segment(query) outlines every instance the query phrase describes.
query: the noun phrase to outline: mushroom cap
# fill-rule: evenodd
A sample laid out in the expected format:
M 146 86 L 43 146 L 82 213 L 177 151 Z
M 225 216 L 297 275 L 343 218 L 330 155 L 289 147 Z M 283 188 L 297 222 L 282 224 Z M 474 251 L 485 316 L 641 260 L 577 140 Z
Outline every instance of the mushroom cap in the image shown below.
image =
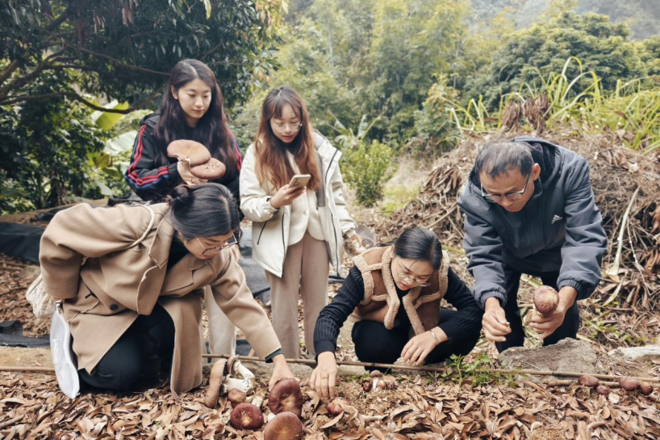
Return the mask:
M 282 412 L 269 422 L 264 430 L 264 440 L 303 440 L 303 425 L 296 414 L 289 412 Z
M 280 380 L 275 384 L 270 392 L 268 400 L 268 405 L 270 409 L 274 414 L 278 414 L 287 411 L 294 413 L 296 416 L 300 416 L 302 412 L 303 396 L 298 381 L 293 378 L 286 378 Z
M 627 391 L 633 391 L 637 390 L 640 386 L 640 382 L 636 379 L 628 377 L 624 377 L 619 379 L 619 384 L 621 388 Z
M 170 143 L 167 148 L 167 153 L 169 157 L 175 157 L 179 160 L 184 160 L 189 162 L 191 167 L 203 164 L 207 162 L 211 159 L 211 155 L 208 149 L 203 144 L 190 140 L 178 140 Z
M 246 400 L 246 394 L 242 391 L 237 389 L 233 389 L 229 391 L 227 399 L 232 405 L 232 407 L 236 407 L 237 405 L 245 402 Z
M 201 179 L 212 180 L 218 179 L 224 175 L 226 171 L 226 166 L 222 162 L 212 157 L 209 161 L 200 165 L 192 166 L 190 170 L 192 174 L 196 177 Z
M 206 395 L 204 399 L 205 405 L 210 408 L 214 408 L 217 404 L 221 386 L 223 381 L 226 363 L 226 359 L 219 359 L 213 366 L 210 376 L 209 383 Z
M 349 401 L 346 399 L 341 397 L 337 397 L 327 404 L 327 410 L 329 414 L 333 416 L 337 416 L 345 411 L 342 405 L 349 405 Z
M 644 395 L 649 395 L 653 393 L 653 387 L 649 384 L 644 382 L 640 384 L 639 388 L 640 392 Z
M 596 388 L 596 391 L 600 394 L 607 397 L 610 393 L 610 391 L 608 387 L 602 385 L 598 385 Z
M 599 379 L 593 376 L 589 375 L 583 375 L 578 378 L 578 383 L 579 383 L 584 386 L 589 387 L 597 387 L 599 384 Z
M 558 293 L 552 287 L 546 286 L 539 286 L 535 291 L 533 295 L 533 300 L 536 310 L 540 312 L 544 316 L 548 316 L 555 312 L 557 308 L 559 301 Z
M 264 418 L 262 413 L 259 408 L 249 403 L 241 403 L 233 409 L 230 415 L 230 421 L 233 427 L 240 429 L 245 429 L 256 430 L 261 428 L 264 423 Z

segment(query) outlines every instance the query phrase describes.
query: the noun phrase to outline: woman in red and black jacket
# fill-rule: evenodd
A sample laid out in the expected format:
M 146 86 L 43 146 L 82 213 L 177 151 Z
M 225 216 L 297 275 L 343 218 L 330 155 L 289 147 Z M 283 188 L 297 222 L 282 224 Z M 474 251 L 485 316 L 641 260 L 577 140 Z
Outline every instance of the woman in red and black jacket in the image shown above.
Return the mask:
M 213 181 L 224 185 L 230 190 L 239 206 L 239 177 L 242 161 L 242 157 L 235 138 L 227 126 L 222 93 L 213 73 L 201 60 L 181 60 L 172 70 L 167 89 L 158 112 L 145 118 L 136 139 L 130 165 L 125 176 L 130 186 L 139 197 L 147 201 L 160 202 L 178 185 L 182 183 L 193 185 L 204 182 L 192 176 L 186 163 L 167 156 L 167 146 L 173 141 L 183 139 L 196 141 L 207 147 L 213 157 L 221 161 L 226 167 L 226 172 L 222 177 Z
M 239 175 L 242 163 L 242 158 L 235 138 L 227 126 L 222 93 L 214 75 L 207 65 L 197 60 L 190 59 L 181 61 L 173 68 L 159 111 L 145 118 L 136 139 L 130 165 L 125 176 L 131 188 L 143 200 L 156 203 L 162 201 L 179 185 L 184 183 L 191 186 L 207 182 L 192 176 L 188 163 L 167 156 L 167 146 L 175 140 L 194 140 L 207 147 L 213 157 L 222 162 L 226 168 L 224 175 L 213 182 L 222 184 L 230 190 L 238 207 L 240 207 L 239 192 Z M 209 334 L 211 353 L 235 354 L 236 345 L 235 328 L 214 301 L 209 288 L 205 292 L 206 308 L 209 318 Z M 172 244 L 183 252 L 182 245 L 176 241 Z M 236 259 L 240 259 L 240 252 L 236 249 Z M 239 209 L 239 218 L 243 218 Z

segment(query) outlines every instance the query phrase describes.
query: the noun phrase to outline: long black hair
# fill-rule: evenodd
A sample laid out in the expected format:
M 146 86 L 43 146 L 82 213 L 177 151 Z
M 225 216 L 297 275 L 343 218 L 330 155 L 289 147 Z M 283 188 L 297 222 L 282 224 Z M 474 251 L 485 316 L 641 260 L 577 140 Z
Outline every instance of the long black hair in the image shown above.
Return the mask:
M 182 235 L 183 239 L 187 241 L 199 237 L 210 237 L 226 235 L 237 230 L 240 224 L 238 209 L 231 193 L 225 186 L 215 183 L 208 183 L 190 187 L 181 184 L 175 188 L 167 199 L 170 209 L 170 217 L 174 229 Z
M 196 79 L 200 79 L 211 88 L 211 102 L 207 111 L 199 121 L 193 133 L 193 139 L 207 147 L 212 156 L 225 164 L 226 170 L 222 180 L 227 181 L 235 179 L 239 173 L 237 165 L 238 161 L 236 152 L 230 136 L 225 112 L 223 96 L 214 74 L 207 65 L 200 61 L 193 59 L 186 59 L 177 63 L 171 72 L 167 87 L 159 110 L 160 118 L 155 128 L 154 135 L 159 147 L 158 158 L 164 165 L 168 162 L 166 152 L 167 146 L 173 141 L 185 138 L 187 126 L 184 112 L 178 100 L 174 98 L 172 91 L 178 92 L 181 87 Z
M 442 246 L 439 239 L 435 233 L 428 229 L 416 226 L 406 230 L 398 237 L 394 243 L 394 254 L 401 258 L 429 262 L 436 271 L 440 269 L 442 262 Z

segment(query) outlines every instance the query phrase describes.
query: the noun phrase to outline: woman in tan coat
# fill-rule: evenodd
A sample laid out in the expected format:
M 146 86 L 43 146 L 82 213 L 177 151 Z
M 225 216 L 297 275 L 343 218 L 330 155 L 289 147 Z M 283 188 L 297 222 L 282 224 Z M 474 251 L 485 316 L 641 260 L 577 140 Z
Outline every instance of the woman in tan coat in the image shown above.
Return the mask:
M 218 305 L 235 325 L 241 329 L 258 355 L 275 364 L 271 385 L 280 378 L 293 377 L 281 352 L 281 347 L 267 316 L 253 298 L 246 284 L 245 276 L 230 248 L 235 242 L 232 235 L 239 226 L 238 210 L 230 192 L 220 184 L 209 183 L 190 188 L 183 185 L 175 189 L 167 203 L 152 205 L 156 220 L 144 207 L 119 206 L 106 209 L 95 209 L 82 204 L 58 213 L 47 228 L 41 240 L 40 258 L 45 290 L 63 303 L 64 316 L 70 325 L 80 380 L 95 387 L 113 390 L 129 390 L 141 377 L 152 378 L 162 371 L 170 374 L 170 386 L 174 393 L 188 392 L 202 383 L 202 357 L 199 327 L 202 312 L 203 288 L 209 286 Z M 137 246 L 131 245 L 144 234 L 146 238 Z

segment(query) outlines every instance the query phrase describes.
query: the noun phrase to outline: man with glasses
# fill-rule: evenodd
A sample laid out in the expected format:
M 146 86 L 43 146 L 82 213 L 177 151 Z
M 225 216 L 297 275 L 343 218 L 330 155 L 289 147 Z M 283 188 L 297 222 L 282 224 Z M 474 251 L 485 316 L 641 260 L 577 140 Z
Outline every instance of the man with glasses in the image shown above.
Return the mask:
M 601 261 L 607 245 L 600 212 L 595 204 L 587 161 L 573 152 L 540 139 L 521 137 L 508 141 L 489 144 L 480 152 L 458 203 L 465 215 L 464 247 L 470 261 L 467 267 L 476 280 L 471 292 L 484 310 L 482 322 L 486 338 L 495 343 L 499 351 L 514 346 L 523 346 L 524 330 L 519 311 L 517 296 L 522 273 L 540 277 L 543 283 L 558 290 L 560 301 L 556 312 L 546 318 L 536 317 L 528 325 L 543 338 L 543 345 L 553 344 L 564 338 L 576 338 L 579 325 L 578 300 L 588 298 L 601 280 Z

